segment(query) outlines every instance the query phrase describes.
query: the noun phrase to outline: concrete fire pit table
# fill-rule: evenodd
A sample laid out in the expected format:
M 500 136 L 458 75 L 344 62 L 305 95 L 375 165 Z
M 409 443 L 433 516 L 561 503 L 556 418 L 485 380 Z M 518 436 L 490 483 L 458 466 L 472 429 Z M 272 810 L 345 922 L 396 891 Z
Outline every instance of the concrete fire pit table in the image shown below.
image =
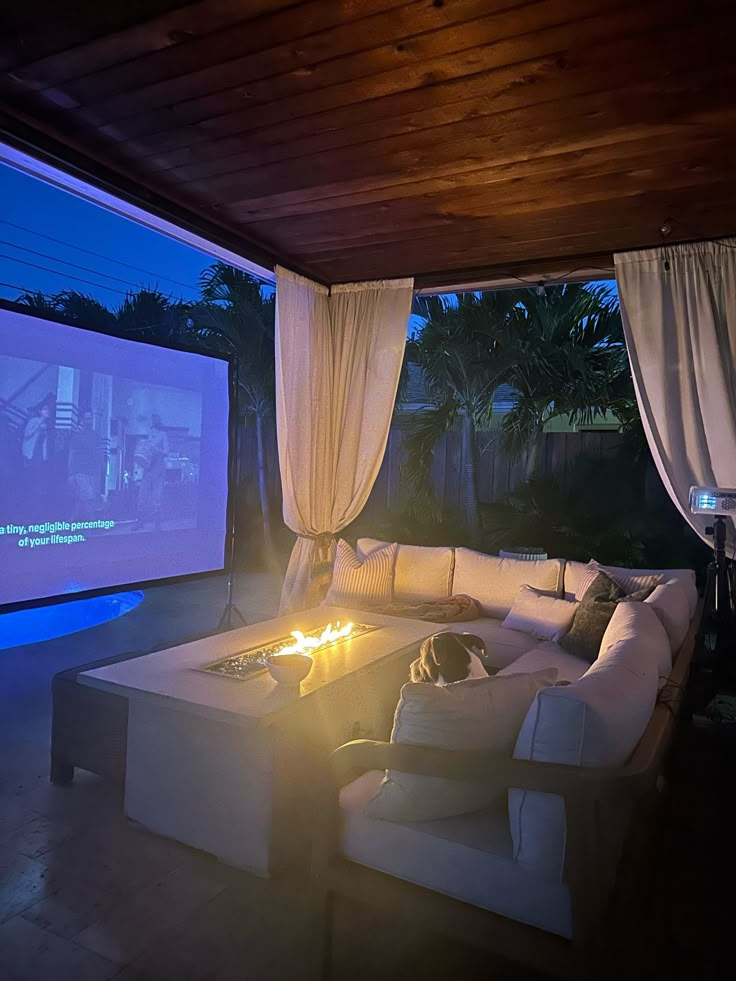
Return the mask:
M 85 685 L 127 697 L 129 703 L 125 814 L 150 830 L 211 853 L 227 863 L 263 876 L 306 860 L 310 843 L 316 767 L 333 748 L 354 737 L 387 738 L 401 685 L 408 680 L 408 667 L 424 638 L 446 627 L 430 623 L 344 609 L 320 607 L 82 673 L 78 680 Z M 290 632 L 298 630 L 309 636 L 336 622 L 355 624 L 357 634 L 313 652 L 313 669 L 299 687 L 281 686 L 254 661 L 280 644 L 291 643 Z

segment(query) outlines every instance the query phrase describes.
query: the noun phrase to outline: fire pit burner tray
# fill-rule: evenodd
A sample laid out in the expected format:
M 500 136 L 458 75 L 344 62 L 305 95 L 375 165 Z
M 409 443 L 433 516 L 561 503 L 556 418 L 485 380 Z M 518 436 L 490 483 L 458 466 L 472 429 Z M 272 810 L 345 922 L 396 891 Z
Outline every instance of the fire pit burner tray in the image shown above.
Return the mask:
M 268 644 L 260 645 L 210 663 L 196 669 L 221 676 L 243 681 L 266 669 L 264 662 L 266 657 L 277 654 L 294 643 L 294 638 L 291 634 L 279 638 Z M 336 647 L 340 644 L 381 628 L 380 625 L 370 625 L 353 622 L 353 628 L 349 635 L 318 648 L 316 652 Z M 306 637 L 319 637 L 322 633 L 324 626 L 304 632 Z

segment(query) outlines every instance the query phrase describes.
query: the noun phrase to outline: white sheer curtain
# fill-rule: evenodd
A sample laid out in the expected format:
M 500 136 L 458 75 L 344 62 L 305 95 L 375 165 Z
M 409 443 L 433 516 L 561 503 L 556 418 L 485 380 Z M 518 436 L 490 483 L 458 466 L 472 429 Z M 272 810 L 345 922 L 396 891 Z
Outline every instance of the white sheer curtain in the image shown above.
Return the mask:
M 333 560 L 335 535 L 358 516 L 367 500 L 379 470 L 385 450 L 400 373 L 414 283 L 409 279 L 341 285 L 327 289 L 277 266 L 276 349 L 276 402 L 278 439 L 285 523 L 299 536 L 291 556 L 282 591 L 281 612 L 303 609 L 319 601 L 320 572 L 323 579 Z
M 687 520 L 703 538 L 707 519 L 688 513 L 688 492 L 692 484 L 736 488 L 736 238 L 619 254 L 614 256 L 623 322 L 637 397 L 649 444 L 665 487 Z

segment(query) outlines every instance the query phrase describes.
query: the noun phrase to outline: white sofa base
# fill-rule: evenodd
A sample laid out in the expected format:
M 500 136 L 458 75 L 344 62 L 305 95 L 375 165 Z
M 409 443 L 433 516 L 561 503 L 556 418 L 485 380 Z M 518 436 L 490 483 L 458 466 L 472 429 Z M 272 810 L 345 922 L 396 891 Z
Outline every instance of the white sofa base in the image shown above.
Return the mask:
M 352 861 L 568 939 L 572 936 L 570 895 L 565 883 L 541 878 L 527 871 L 514 861 L 506 805 L 494 809 L 431 821 L 402 823 L 373 819 L 362 812 L 382 782 L 383 771 L 373 769 L 344 787 L 339 795 L 342 817 L 341 852 Z

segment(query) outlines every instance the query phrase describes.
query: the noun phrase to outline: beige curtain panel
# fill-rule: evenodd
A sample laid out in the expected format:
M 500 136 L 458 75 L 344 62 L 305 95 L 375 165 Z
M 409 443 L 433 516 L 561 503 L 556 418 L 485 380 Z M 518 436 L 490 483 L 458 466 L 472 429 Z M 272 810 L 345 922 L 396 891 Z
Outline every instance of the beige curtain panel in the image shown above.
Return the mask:
M 384 455 L 398 385 L 413 294 L 413 279 L 340 285 L 328 289 L 277 266 L 276 337 L 276 414 L 285 524 L 299 536 L 292 553 L 283 586 L 281 613 L 304 609 L 320 601 L 334 557 L 335 535 L 360 514 L 372 489 Z
M 688 506 L 689 488 L 695 484 L 736 488 L 736 238 L 619 254 L 614 257 L 623 323 L 639 407 L 650 447 L 665 487 L 685 518 L 705 540 L 706 517 L 691 515 Z

